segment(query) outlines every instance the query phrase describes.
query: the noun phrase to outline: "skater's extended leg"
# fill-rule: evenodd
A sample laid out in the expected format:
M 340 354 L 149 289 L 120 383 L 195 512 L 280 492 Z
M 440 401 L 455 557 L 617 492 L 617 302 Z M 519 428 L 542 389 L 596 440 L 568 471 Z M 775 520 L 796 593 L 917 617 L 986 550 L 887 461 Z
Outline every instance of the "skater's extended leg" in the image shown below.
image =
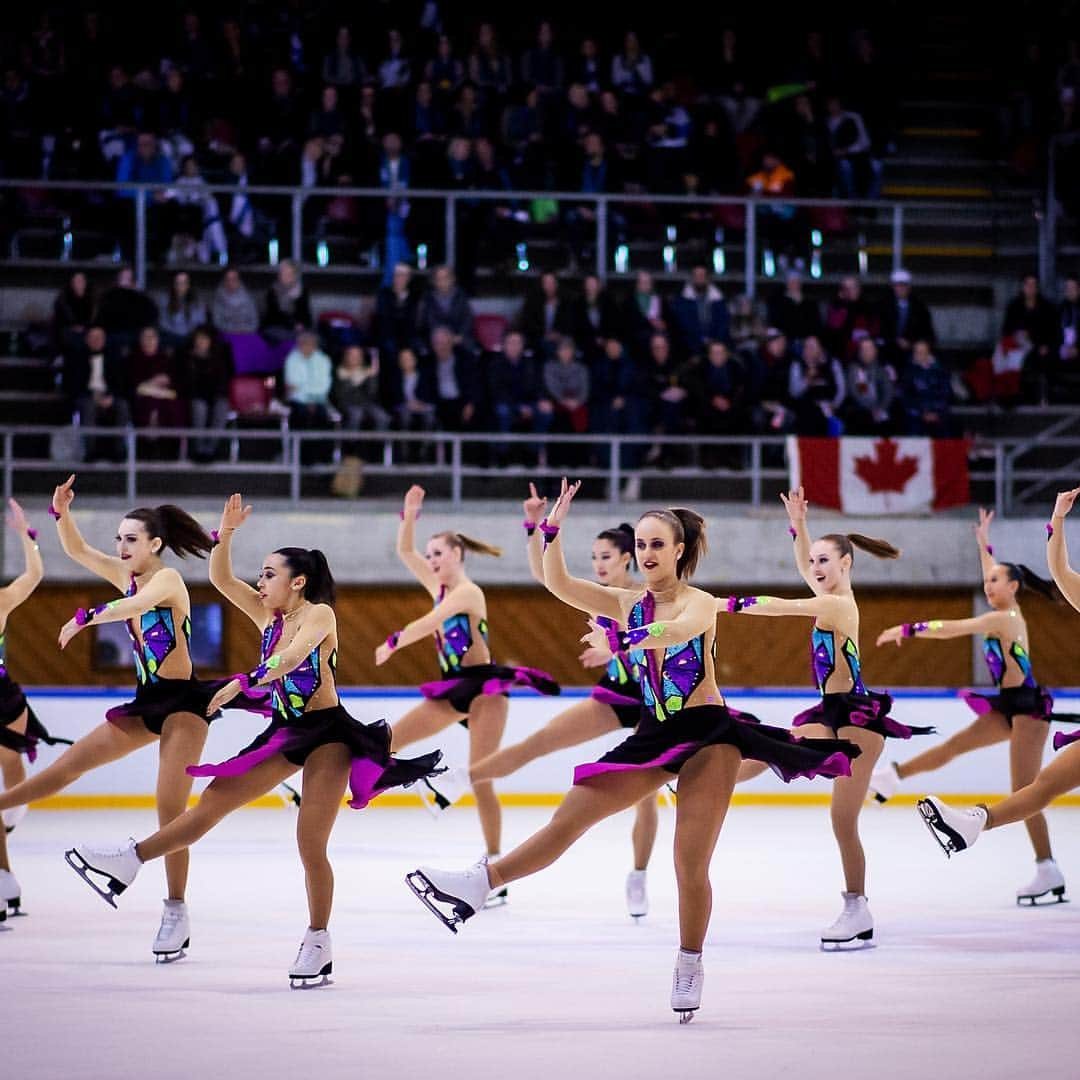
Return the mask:
M 509 700 L 501 695 L 483 695 L 474 701 L 469 715 L 470 763 L 484 759 L 496 751 L 505 731 Z M 501 852 L 501 810 L 493 781 L 473 781 L 472 787 L 487 853 L 492 856 Z
M 11 867 L 8 856 L 6 830 L 0 825 L 0 870 L 10 871 Z
M 862 751 L 859 757 L 851 761 L 851 775 L 833 780 L 830 814 L 833 832 L 840 852 L 845 882 L 845 891 L 861 896 L 865 895 L 866 860 L 858 829 L 859 817 L 867 796 L 871 773 L 884 747 L 884 736 L 853 726 L 839 728 L 836 737 L 854 742 Z M 814 734 L 807 737 L 830 737 L 831 731 L 823 728 L 821 735 Z
M 637 803 L 648 794 L 655 793 L 672 775 L 660 767 L 604 775 L 571 789 L 549 823 L 506 856 L 488 865 L 488 878 L 493 888 L 530 875 L 551 864 L 594 824 Z
M 159 765 L 156 794 L 156 800 L 159 825 L 167 825 L 186 810 L 194 779 L 185 772 L 186 768 L 198 762 L 206 740 L 208 728 L 205 720 L 192 713 L 178 713 L 168 716 L 162 728 L 159 751 Z M 165 864 L 168 895 L 169 900 L 184 900 L 189 866 L 189 853 L 186 848 L 166 855 Z
M 1010 742 L 1010 763 L 1011 791 L 1016 792 L 1032 783 L 1040 772 L 1045 744 L 1049 734 L 1049 726 L 1045 721 L 1026 716 L 1014 716 L 1013 721 L 1012 736 Z M 1040 811 L 1025 818 L 1025 824 L 1037 861 L 1052 858 L 1048 827 L 1045 817 Z
M 136 853 L 142 862 L 161 857 L 190 846 L 230 813 L 272 790 L 296 771 L 296 767 L 278 753 L 241 775 L 215 778 L 203 793 L 198 804 L 183 813 L 136 846 Z
M 50 765 L 0 794 L 0 810 L 22 805 L 48 797 L 66 788 L 86 772 L 120 758 L 154 741 L 156 737 L 138 720 L 126 719 L 118 723 L 104 722 L 65 751 Z
M 586 699 L 559 713 L 541 728 L 520 742 L 502 749 L 476 761 L 470 768 L 470 778 L 474 782 L 497 779 L 512 774 L 532 761 L 562 749 L 575 746 L 618 728 L 619 723 L 611 707 L 593 699 Z
M 1080 743 L 1074 743 L 1058 753 L 1046 768 L 1041 771 L 1033 782 L 1001 801 L 990 806 L 986 828 L 990 829 L 1028 819 L 1032 815 L 1040 813 L 1054 799 L 1080 786 Z
M 424 738 L 434 736 L 462 718 L 462 714 L 456 711 L 447 701 L 437 700 L 426 700 L 408 711 L 392 728 L 391 752 L 396 754 L 409 745 Z
M 682 949 L 692 953 L 701 953 L 711 913 L 712 897 L 709 869 L 712 856 L 730 801 L 741 759 L 737 750 L 730 746 L 712 746 L 698 752 L 680 771 L 674 846 L 674 854 L 679 902 L 680 943 Z
M 1003 714 L 992 712 L 980 716 L 969 725 L 935 746 L 896 766 L 897 775 L 903 779 L 922 773 L 939 769 L 960 755 L 1008 740 L 1012 731 Z
M 348 749 L 342 744 L 329 744 L 320 747 L 309 756 L 304 766 L 303 794 L 297 822 L 297 846 L 304 868 L 309 907 L 309 927 L 321 931 L 327 928 L 332 906 L 334 883 L 333 871 L 327 856 L 327 844 L 342 801 L 349 775 L 351 759 Z
M 658 828 L 658 805 L 655 791 L 651 792 L 636 804 L 632 839 L 634 859 L 634 870 L 643 871 L 647 869 L 654 846 Z

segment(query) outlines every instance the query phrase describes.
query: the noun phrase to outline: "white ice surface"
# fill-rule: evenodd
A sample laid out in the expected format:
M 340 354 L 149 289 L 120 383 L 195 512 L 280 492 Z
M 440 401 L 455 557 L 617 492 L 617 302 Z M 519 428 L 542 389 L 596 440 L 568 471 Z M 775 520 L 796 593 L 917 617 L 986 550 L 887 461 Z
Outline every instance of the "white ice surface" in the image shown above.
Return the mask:
M 111 911 L 66 867 L 61 852 L 76 841 L 116 841 L 151 830 L 151 812 L 35 812 L 8 839 L 29 917 L 9 921 L 0 938 L 0 1076 L 5 1080 L 348 1078 L 555 1080 L 559 1078 L 867 1078 L 1074 1078 L 1080 1075 L 1080 903 L 1020 910 L 1012 897 L 1034 868 L 1022 827 L 989 834 L 971 851 L 947 863 L 910 807 L 867 809 L 863 832 L 871 863 L 870 903 L 877 921 L 874 949 L 846 955 L 821 954 L 817 934 L 839 912 L 839 871 L 824 808 L 735 807 L 726 823 L 713 865 L 714 911 L 705 954 L 707 976 L 702 1009 L 690 1026 L 680 1027 L 667 1005 L 677 936 L 671 853 L 672 810 L 664 810 L 650 882 L 651 915 L 636 925 L 625 914 L 622 883 L 629 864 L 629 815 L 603 822 L 552 868 L 512 887 L 509 907 L 480 914 L 452 936 L 408 893 L 402 875 L 423 862 L 452 867 L 472 862 L 480 845 L 474 811 L 458 809 L 435 822 L 421 810 L 383 809 L 343 813 L 335 832 L 334 986 L 290 992 L 285 976 L 306 924 L 303 884 L 293 841 L 294 810 L 241 810 L 202 841 L 194 851 L 189 897 L 194 933 L 188 959 L 155 967 L 149 949 L 159 918 L 163 871 L 150 865 Z M 1080 809 L 1057 809 L 1049 815 L 1060 863 L 1080 894 Z M 548 810 L 506 811 L 507 848 L 546 821 Z

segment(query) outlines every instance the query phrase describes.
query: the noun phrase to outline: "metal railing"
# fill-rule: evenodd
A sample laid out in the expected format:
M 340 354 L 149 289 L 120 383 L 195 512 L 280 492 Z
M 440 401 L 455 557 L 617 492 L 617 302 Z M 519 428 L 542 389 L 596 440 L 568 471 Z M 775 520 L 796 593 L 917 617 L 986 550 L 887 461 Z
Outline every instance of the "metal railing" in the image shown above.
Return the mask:
M 72 470 L 100 477 L 97 494 L 123 496 L 132 503 L 145 493 L 150 477 L 163 476 L 187 483 L 197 474 L 196 494 L 218 495 L 224 488 L 247 476 L 277 483 L 269 492 L 297 505 L 305 498 L 326 495 L 329 477 L 338 471 L 342 457 L 353 453 L 363 458 L 363 476 L 390 480 L 427 479 L 456 507 L 469 499 L 491 498 L 493 482 L 572 473 L 575 478 L 600 481 L 606 501 L 614 506 L 626 497 L 626 482 L 697 483 L 694 497 L 739 502 L 755 508 L 771 501 L 788 483 L 785 437 L 756 436 L 564 435 L 309 431 L 281 428 L 242 429 L 58 427 L 31 425 L 6 428 L 0 435 L 0 465 L 5 499 L 33 487 L 33 477 L 64 476 Z M 994 505 L 1000 515 L 1029 512 L 1044 505 L 1061 486 L 1074 487 L 1080 474 L 1080 434 L 1074 433 L 1079 417 L 1065 416 L 1035 436 L 978 440 L 973 446 L 971 473 L 973 500 Z M 83 462 L 81 450 L 65 458 L 44 442 L 53 438 L 108 441 L 117 460 Z M 188 453 L 194 443 L 208 440 L 218 442 L 218 460 L 192 462 Z M 493 460 L 519 453 L 530 465 L 493 464 Z M 167 444 L 170 457 L 158 461 L 145 451 Z M 655 448 L 668 459 L 665 465 L 655 464 L 647 452 Z
M 532 271 L 530 250 L 555 238 L 563 247 L 563 265 L 544 267 L 596 273 L 603 280 L 645 267 L 667 275 L 686 271 L 693 262 L 706 262 L 720 278 L 742 279 L 743 290 L 752 297 L 759 281 L 782 272 L 786 248 L 799 251 L 809 277 L 850 273 L 866 276 L 899 268 L 924 231 L 969 224 L 981 258 L 998 226 L 1017 227 L 1017 207 L 954 202 L 680 196 L 652 194 L 621 195 L 558 191 L 447 191 L 436 189 L 393 190 L 357 187 L 311 188 L 208 184 L 197 190 L 224 199 L 240 194 L 249 198 L 266 223 L 259 259 L 249 265 L 271 266 L 286 255 L 309 271 L 331 273 L 378 269 L 383 257 L 398 258 L 385 244 L 388 215 L 399 216 L 411 259 L 422 269 L 441 261 L 453 266 L 462 258 L 462 245 L 510 245 L 498 258 L 523 274 Z M 0 180 L 0 193 L 49 195 L 57 205 L 35 211 L 47 223 L 40 229 L 19 220 L 18 208 L 8 215 L 6 261 L 22 265 L 94 266 L 122 259 L 132 261 L 138 285 L 144 286 L 156 252 L 150 252 L 150 217 L 159 199 L 177 191 L 176 185 L 66 181 Z M 348 223 L 340 229 L 361 239 L 340 257 L 333 252 L 335 220 L 318 205 L 353 199 L 358 207 L 380 208 L 361 225 Z M 31 233 L 43 233 L 58 245 L 55 256 L 30 257 L 23 249 Z M 79 251 L 80 230 L 103 230 L 107 246 L 92 258 Z M 130 202 L 129 239 L 110 234 L 108 217 L 126 209 Z M 1031 249 L 1047 243 L 1046 221 L 1031 214 Z M 478 221 L 474 210 L 487 203 L 503 210 L 496 227 Z M 645 246 L 657 255 L 656 265 L 645 266 L 635 253 Z M 776 215 L 780 207 L 792 210 L 788 221 Z

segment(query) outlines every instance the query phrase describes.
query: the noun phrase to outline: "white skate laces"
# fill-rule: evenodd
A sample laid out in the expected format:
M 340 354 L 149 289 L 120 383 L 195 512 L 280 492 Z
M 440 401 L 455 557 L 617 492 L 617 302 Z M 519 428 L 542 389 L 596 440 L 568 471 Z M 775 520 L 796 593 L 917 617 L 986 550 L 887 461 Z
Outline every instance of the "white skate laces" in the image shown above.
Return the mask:
M 646 871 L 634 869 L 628 874 L 626 882 L 626 902 L 629 915 L 636 920 L 647 915 L 649 906 L 646 885 Z
M 65 851 L 65 859 L 75 872 L 106 902 L 115 908 L 117 896 L 124 892 L 137 875 L 142 864 L 136 852 L 136 841 L 130 837 L 126 844 L 114 849 L 98 849 L 85 844 Z
M 932 795 L 918 801 L 917 808 L 928 830 L 947 857 L 971 847 L 985 828 L 988 820 L 988 810 L 982 806 L 961 809 L 950 806 L 938 797 Z
M 1017 890 L 1017 903 L 1021 905 L 1040 906 L 1039 902 L 1041 898 L 1050 897 L 1045 902 L 1050 904 L 1065 902 L 1065 880 L 1053 857 L 1036 861 L 1036 875 L 1029 884 Z
M 183 951 L 190 945 L 190 922 L 186 904 L 181 900 L 165 899 L 163 906 L 162 920 L 152 950 L 158 963 L 168 963 L 182 958 L 187 954 Z
M 332 972 L 332 957 L 330 937 L 326 929 L 316 930 L 308 928 L 300 946 L 296 958 L 289 972 L 291 989 L 309 988 L 330 984 L 329 976 Z
M 861 894 L 843 891 L 842 896 L 844 903 L 843 909 L 836 921 L 821 932 L 821 948 L 826 951 L 835 950 L 854 943 L 856 948 L 864 947 L 862 943 L 869 942 L 873 936 L 874 922 L 868 906 L 867 898 Z
M 678 1014 L 681 1024 L 689 1023 L 700 1005 L 704 976 L 701 954 L 679 949 L 673 975 L 671 997 L 671 1009 Z

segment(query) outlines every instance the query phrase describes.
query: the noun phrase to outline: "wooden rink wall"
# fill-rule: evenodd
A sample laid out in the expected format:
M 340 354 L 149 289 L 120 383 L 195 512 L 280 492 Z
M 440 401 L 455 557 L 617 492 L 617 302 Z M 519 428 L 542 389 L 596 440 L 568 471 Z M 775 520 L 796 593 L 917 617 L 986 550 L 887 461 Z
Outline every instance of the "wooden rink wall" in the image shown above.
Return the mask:
M 933 618 L 962 619 L 978 612 L 981 595 L 969 588 L 905 589 L 869 587 L 858 591 L 862 620 L 862 657 L 865 682 L 872 687 L 955 687 L 986 682 L 985 671 L 970 638 L 875 648 L 874 639 L 883 628 L 899 622 Z M 122 686 L 134 680 L 122 670 L 94 670 L 91 659 L 92 632 L 79 633 L 62 653 L 57 644 L 58 631 L 79 606 L 92 606 L 113 598 L 107 586 L 45 585 L 10 617 L 7 630 L 7 666 L 13 677 L 27 686 Z M 342 686 L 410 686 L 438 676 L 432 643 L 420 643 L 402 650 L 380 669 L 374 665 L 374 647 L 392 632 L 431 609 L 424 592 L 417 586 L 342 586 L 338 594 L 339 682 Z M 584 670 L 576 659 L 582 650 L 578 640 L 587 629 L 585 617 L 534 586 L 487 586 L 492 649 L 497 662 L 525 664 L 546 670 L 567 687 L 594 684 L 600 672 Z M 717 674 L 721 687 L 809 687 L 809 618 L 719 616 Z M 1023 600 L 1036 679 L 1050 687 L 1080 686 L 1080 615 L 1064 604 L 1054 605 L 1036 596 Z M 204 679 L 250 669 L 258 659 L 258 636 L 253 625 L 210 586 L 193 587 L 192 602 L 222 601 L 225 666 L 197 672 Z M 722 591 L 744 595 L 761 589 L 750 585 Z M 806 590 L 770 590 L 774 595 L 805 596 Z

